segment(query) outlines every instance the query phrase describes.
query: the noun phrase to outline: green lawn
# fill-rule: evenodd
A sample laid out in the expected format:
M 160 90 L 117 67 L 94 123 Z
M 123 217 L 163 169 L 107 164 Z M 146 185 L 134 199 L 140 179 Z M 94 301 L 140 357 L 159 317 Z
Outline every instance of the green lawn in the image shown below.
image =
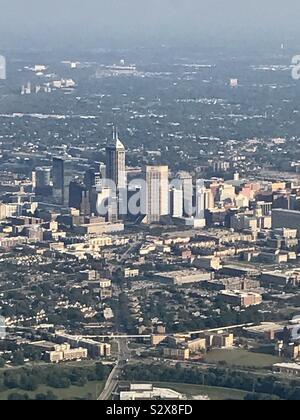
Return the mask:
M 218 401 L 231 399 L 236 400 L 243 400 L 247 393 L 241 390 L 213 387 L 206 386 L 185 384 L 169 383 L 155 383 L 154 385 L 158 387 L 163 387 L 174 390 L 183 394 L 188 395 L 188 397 L 193 397 L 201 395 L 206 395 L 212 400 Z
M 8 396 L 13 393 L 24 394 L 28 394 L 30 398 L 34 398 L 38 394 L 45 394 L 49 391 L 53 392 L 60 400 L 73 400 L 79 398 L 87 398 L 91 394 L 93 399 L 97 399 L 102 391 L 104 386 L 104 382 L 88 382 L 84 387 L 72 386 L 66 389 L 58 389 L 49 387 L 44 385 L 40 385 L 36 391 L 30 392 L 18 389 L 14 389 L 5 391 L 0 393 L 0 400 L 7 400 Z
M 203 361 L 207 363 L 217 364 L 221 362 L 226 362 L 230 366 L 250 367 L 255 367 L 261 369 L 270 367 L 274 364 L 282 362 L 280 358 L 275 356 L 261 353 L 254 353 L 246 350 L 240 349 L 233 349 L 229 350 L 225 349 L 223 350 L 214 350 L 206 355 Z

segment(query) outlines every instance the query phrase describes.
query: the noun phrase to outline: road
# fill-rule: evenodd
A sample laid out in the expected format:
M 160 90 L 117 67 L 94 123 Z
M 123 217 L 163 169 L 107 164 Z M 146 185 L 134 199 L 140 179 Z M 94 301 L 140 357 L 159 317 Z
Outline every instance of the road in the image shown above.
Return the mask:
M 98 399 L 99 400 L 109 400 L 117 386 L 122 373 L 122 371 L 127 362 L 131 359 L 131 353 L 128 347 L 128 336 L 124 335 L 124 337 L 120 336 L 116 341 L 118 345 L 118 358 L 116 366 L 114 367 L 107 380 L 104 389 Z M 190 335 L 205 332 L 212 332 L 221 330 L 225 331 L 226 330 L 239 328 L 248 326 L 252 326 L 255 324 L 243 324 L 239 325 L 235 325 L 227 327 L 224 327 L 216 329 L 197 331 L 187 333 Z
M 228 326 L 218 327 L 218 328 L 202 330 L 174 333 L 166 334 L 172 336 L 189 336 L 206 333 L 210 333 L 221 331 L 226 331 L 234 329 L 249 327 L 257 325 L 261 325 L 259 324 L 250 323 L 241 324 Z M 99 338 L 103 339 L 104 338 L 117 339 L 118 342 L 124 340 L 139 338 L 139 339 L 144 338 L 150 339 L 152 335 L 133 335 L 121 334 L 115 333 L 117 334 L 110 334 L 104 335 L 106 334 L 98 335 L 97 334 L 91 335 L 85 335 L 79 336 L 80 338 L 91 339 Z
M 131 359 L 131 352 L 128 347 L 128 342 L 127 338 L 117 339 L 118 349 L 118 358 L 116 366 L 114 367 L 107 380 L 104 388 L 98 399 L 100 401 L 109 400 L 112 394 L 116 388 L 118 384 L 123 369 L 127 362 L 127 361 Z
M 140 242 L 136 242 L 130 245 L 126 252 L 125 252 L 120 260 L 120 262 L 122 262 L 126 260 L 128 256 L 136 250 L 137 251 L 138 249 L 142 244 L 141 240 Z

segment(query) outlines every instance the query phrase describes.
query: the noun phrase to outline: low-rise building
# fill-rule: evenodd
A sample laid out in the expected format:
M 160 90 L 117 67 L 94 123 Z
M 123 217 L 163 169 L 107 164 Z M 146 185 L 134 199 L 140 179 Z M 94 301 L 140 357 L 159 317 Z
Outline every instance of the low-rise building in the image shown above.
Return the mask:
M 221 296 L 223 301 L 228 304 L 233 306 L 237 306 L 245 308 L 252 306 L 260 305 L 262 302 L 262 295 L 258 293 L 251 292 L 231 291 L 221 291 L 220 296 Z
M 199 268 L 207 270 L 215 270 L 217 271 L 221 269 L 222 267 L 221 261 L 220 257 L 210 256 L 205 256 L 203 257 L 198 258 L 192 263 L 198 268 Z
M 124 273 L 124 277 L 127 278 L 134 278 L 139 276 L 139 269 L 135 269 L 125 268 Z
M 125 390 L 120 392 L 120 400 L 123 401 L 149 400 L 181 400 L 185 399 L 185 396 L 175 391 L 169 389 L 161 388 L 157 388 L 152 385 L 148 384 L 131 384 L 129 390 Z
M 88 357 L 88 353 L 87 349 L 84 349 L 80 347 L 78 348 L 71 349 L 70 345 L 68 344 L 65 344 L 61 345 L 55 345 L 55 350 L 45 352 L 45 357 L 46 361 L 53 363 L 56 363 L 70 361 L 74 360 L 85 359 Z
M 158 273 L 154 275 L 155 278 L 163 283 L 170 285 L 177 286 L 182 286 L 191 284 L 198 283 L 210 280 L 213 278 L 213 273 L 208 272 L 200 270 L 183 270 L 181 271 L 177 271 L 161 273 Z
M 295 376 L 300 376 L 300 364 L 294 363 L 278 363 L 280 364 L 276 364 L 273 366 L 274 372 L 278 372 L 286 375 Z
M 206 350 L 206 339 L 204 338 L 198 338 L 187 342 L 188 349 L 189 349 L 191 354 L 198 353 Z
M 160 345 L 160 344 L 166 340 L 167 336 L 168 335 L 162 334 L 163 335 L 159 334 L 154 334 L 151 336 L 151 340 L 152 346 L 156 346 L 155 347 Z
M 244 327 L 244 329 L 250 337 L 261 340 L 272 341 L 274 340 L 277 334 L 283 330 L 283 326 L 280 324 L 273 323 L 269 322 L 264 322 L 257 326 Z
M 113 282 L 109 279 L 101 279 L 99 283 L 100 287 L 100 289 L 106 289 L 111 287 L 112 283 Z
M 237 277 L 238 278 L 233 278 L 215 279 L 204 283 L 203 286 L 209 290 L 220 290 L 218 291 L 225 290 L 251 290 L 260 288 L 260 283 L 258 280 L 252 279 L 245 279 Z
M 222 334 L 210 333 L 206 333 L 202 335 L 205 340 L 207 349 L 208 348 L 220 348 L 218 349 L 226 348 L 230 348 L 234 346 L 234 335 L 232 334 L 226 333 Z
M 179 360 L 188 360 L 190 357 L 190 350 L 187 348 L 183 347 L 180 347 L 176 348 L 164 348 L 163 351 L 163 356 L 166 358 L 174 359 Z
M 267 287 L 278 286 L 282 286 L 286 287 L 287 285 L 296 286 L 300 284 L 300 273 L 299 269 L 294 271 L 281 271 L 263 272 L 261 275 L 261 282 L 262 286 Z
M 80 337 L 68 335 L 69 334 L 57 334 L 56 337 L 57 341 L 61 343 L 67 343 L 71 346 L 76 348 L 80 347 L 86 349 L 88 352 L 89 356 L 95 358 L 110 357 L 111 353 L 111 345 L 107 343 L 100 342 L 89 339 L 84 339 Z

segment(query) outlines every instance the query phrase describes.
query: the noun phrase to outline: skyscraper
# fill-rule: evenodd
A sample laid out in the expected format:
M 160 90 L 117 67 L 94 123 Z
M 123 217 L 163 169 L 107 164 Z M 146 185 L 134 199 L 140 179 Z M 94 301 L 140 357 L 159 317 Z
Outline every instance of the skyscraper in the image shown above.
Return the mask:
M 54 201 L 58 204 L 68 207 L 69 205 L 69 190 L 70 184 L 74 176 L 74 173 L 72 165 L 72 161 L 68 160 L 65 160 L 61 158 L 53 158 L 53 195 Z
M 118 133 L 117 128 L 114 128 L 113 133 L 113 143 L 107 146 L 106 151 L 106 178 L 114 182 L 116 186 L 117 191 L 121 189 L 126 189 L 126 155 L 125 148 L 123 144 L 118 137 Z
M 180 171 L 177 175 L 178 178 L 181 184 L 183 192 L 183 205 L 184 215 L 190 218 L 193 214 L 193 182 L 192 177 L 189 173 L 184 171 Z
M 51 191 L 51 168 L 49 167 L 38 167 L 40 168 L 36 168 L 33 174 L 34 184 L 35 193 L 38 195 L 42 195 L 45 196 L 50 195 Z
M 146 169 L 147 195 L 147 223 L 159 222 L 161 216 L 169 215 L 169 182 L 168 180 L 169 170 L 168 166 L 147 166 Z
M 64 163 L 63 159 L 57 158 L 53 158 L 53 198 L 55 202 L 59 204 L 63 204 L 64 179 Z
M 172 217 L 181 218 L 183 217 L 183 191 L 182 189 L 174 188 L 171 191 L 171 213 Z
M 214 208 L 214 200 L 213 195 L 210 189 L 207 189 L 205 186 L 204 180 L 199 180 L 197 181 L 196 190 L 196 218 L 200 219 L 204 219 L 205 217 L 205 211 Z
M 91 212 L 90 195 L 90 190 L 87 189 L 85 185 L 78 180 L 77 180 L 70 182 L 69 191 L 69 206 L 76 209 L 80 210 L 80 214 L 84 216 L 90 216 Z

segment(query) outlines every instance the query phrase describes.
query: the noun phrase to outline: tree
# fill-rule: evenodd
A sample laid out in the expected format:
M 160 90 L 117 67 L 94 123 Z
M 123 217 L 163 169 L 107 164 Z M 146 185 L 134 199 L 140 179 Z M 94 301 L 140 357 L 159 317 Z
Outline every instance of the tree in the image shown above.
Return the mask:
M 47 385 L 54 388 L 61 389 L 69 388 L 71 384 L 71 382 L 68 377 L 65 376 L 63 372 L 60 374 L 56 373 L 52 373 L 49 375 L 48 376 L 47 381 Z
M 20 388 L 25 390 L 28 391 L 35 391 L 38 387 L 39 383 L 38 382 L 38 378 L 32 375 L 27 375 L 26 373 L 21 376 L 20 384 Z
M 27 394 L 23 394 L 13 393 L 9 395 L 8 398 L 9 401 L 27 401 L 29 400 L 29 396 Z
M 35 398 L 38 401 L 54 401 L 58 400 L 58 398 L 53 392 L 49 391 L 48 390 L 47 394 L 37 394 Z
M 22 351 L 18 351 L 13 354 L 12 364 L 15 366 L 20 366 L 24 365 L 24 355 Z

